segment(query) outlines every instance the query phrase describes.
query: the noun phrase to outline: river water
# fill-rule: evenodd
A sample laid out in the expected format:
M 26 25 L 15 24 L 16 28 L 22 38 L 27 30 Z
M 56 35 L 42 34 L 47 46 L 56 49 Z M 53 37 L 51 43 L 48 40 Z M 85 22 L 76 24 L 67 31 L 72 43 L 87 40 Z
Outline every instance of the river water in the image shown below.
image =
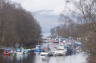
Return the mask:
M 0 55 L 0 63 L 87 63 L 86 60 L 87 56 L 85 54 L 81 53 L 79 54 L 78 54 L 70 56 L 56 56 L 50 57 L 46 57 L 46 60 L 43 60 L 41 56 L 37 54 L 38 55 L 33 55 L 27 54 L 15 56 L 6 56 Z

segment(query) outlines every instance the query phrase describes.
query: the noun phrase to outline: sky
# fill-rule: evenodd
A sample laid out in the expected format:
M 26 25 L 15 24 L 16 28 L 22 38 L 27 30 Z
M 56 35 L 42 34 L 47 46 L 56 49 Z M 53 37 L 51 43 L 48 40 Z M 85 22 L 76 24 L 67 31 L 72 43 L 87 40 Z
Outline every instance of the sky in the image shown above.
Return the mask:
M 64 3 L 66 3 L 64 1 L 66 0 L 12 0 L 22 4 L 23 8 L 28 9 L 26 10 L 33 11 L 44 10 L 48 9 L 46 10 L 56 10 L 58 13 L 58 11 L 62 11 L 64 7 Z

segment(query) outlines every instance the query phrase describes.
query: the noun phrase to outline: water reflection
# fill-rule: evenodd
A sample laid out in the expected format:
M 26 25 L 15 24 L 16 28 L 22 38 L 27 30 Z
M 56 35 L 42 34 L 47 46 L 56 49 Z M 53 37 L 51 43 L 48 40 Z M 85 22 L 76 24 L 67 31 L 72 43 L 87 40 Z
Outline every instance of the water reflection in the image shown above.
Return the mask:
M 35 56 L 35 63 L 50 63 L 50 58 L 52 57 L 45 57 L 43 60 L 41 56 Z
M 69 56 L 54 56 L 50 57 L 46 56 L 45 58 L 45 55 L 43 59 L 42 56 L 39 55 L 39 53 L 36 53 L 36 55 L 24 54 L 24 55 L 10 56 L 6 56 L 0 55 L 0 63 L 86 63 L 86 59 L 87 57 L 83 55 L 85 54 L 80 54 Z
M 27 59 L 28 55 L 29 54 L 25 54 L 23 55 L 17 55 L 16 57 L 17 61 L 24 60 L 22 59 Z
M 0 63 L 34 63 L 34 55 L 25 54 L 23 55 L 10 56 L 6 56 L 0 55 Z

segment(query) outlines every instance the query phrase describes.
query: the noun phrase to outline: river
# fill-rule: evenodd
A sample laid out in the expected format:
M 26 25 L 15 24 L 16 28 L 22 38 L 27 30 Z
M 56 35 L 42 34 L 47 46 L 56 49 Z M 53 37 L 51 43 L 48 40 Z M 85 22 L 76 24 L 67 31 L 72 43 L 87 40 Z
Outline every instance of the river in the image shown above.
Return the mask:
M 85 54 L 81 53 L 79 54 L 78 54 L 70 56 L 59 56 L 47 57 L 46 60 L 43 60 L 40 55 L 33 55 L 27 54 L 15 56 L 6 56 L 0 55 L 0 63 L 87 63 L 86 60 L 87 56 Z

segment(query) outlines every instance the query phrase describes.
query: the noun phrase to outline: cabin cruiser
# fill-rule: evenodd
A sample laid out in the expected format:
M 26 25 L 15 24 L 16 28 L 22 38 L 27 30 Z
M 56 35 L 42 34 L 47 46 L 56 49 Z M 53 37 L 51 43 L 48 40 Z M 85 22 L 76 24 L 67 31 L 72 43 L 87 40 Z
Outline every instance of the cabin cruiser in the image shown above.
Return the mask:
M 57 49 L 54 51 L 54 55 L 57 56 L 62 56 L 66 54 L 66 50 L 62 49 Z
M 54 55 L 57 56 L 61 56 L 65 55 L 67 50 L 63 47 L 65 46 L 58 46 L 54 51 Z

